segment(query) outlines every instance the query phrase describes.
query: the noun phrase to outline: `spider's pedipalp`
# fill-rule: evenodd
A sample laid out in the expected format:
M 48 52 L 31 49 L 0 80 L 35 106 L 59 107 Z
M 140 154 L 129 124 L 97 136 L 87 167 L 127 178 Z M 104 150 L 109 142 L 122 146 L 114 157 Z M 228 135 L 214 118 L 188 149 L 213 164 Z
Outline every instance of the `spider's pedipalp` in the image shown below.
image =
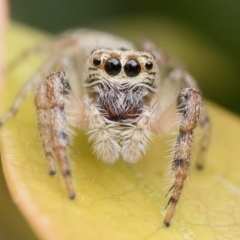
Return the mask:
M 156 122 L 159 116 L 159 114 L 157 110 L 156 100 L 152 100 L 152 101 L 149 106 L 144 108 L 143 111 L 139 117 L 136 121 L 135 125 L 134 125 L 128 129 L 127 129 L 121 133 L 122 145 L 122 155 L 125 162 L 134 163 L 139 160 L 139 158 L 143 155 L 141 154 L 145 154 L 147 150 L 149 145 L 149 141 L 151 140 L 152 136 L 152 128 L 156 128 Z
M 97 108 L 97 105 L 92 103 L 90 99 L 86 98 L 85 102 L 86 120 L 87 118 L 89 129 L 93 129 L 88 132 L 89 136 L 90 134 L 89 141 L 93 141 L 93 149 L 96 155 L 104 161 L 104 162 L 109 163 L 114 163 L 117 159 L 119 157 L 120 147 L 118 141 L 119 130 L 116 128 L 114 123 L 108 125 L 106 120 L 101 114 Z

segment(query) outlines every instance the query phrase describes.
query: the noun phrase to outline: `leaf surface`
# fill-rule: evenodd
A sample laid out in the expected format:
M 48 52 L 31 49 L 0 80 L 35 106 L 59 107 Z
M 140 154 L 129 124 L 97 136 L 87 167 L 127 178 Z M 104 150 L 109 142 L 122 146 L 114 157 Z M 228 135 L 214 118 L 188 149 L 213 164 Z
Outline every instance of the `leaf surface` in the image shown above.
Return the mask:
M 240 135 L 240 118 L 210 103 L 207 104 L 213 127 L 211 146 L 206 161 L 206 166 L 202 172 L 192 168 L 191 172 L 170 228 L 163 227 L 163 221 L 167 200 L 165 196 L 170 186 L 171 175 L 166 176 L 168 166 L 170 162 L 165 157 L 169 154 L 165 151 L 170 148 L 167 143 L 172 137 L 155 138 L 146 156 L 140 161 L 133 165 L 127 165 L 122 160 L 113 165 L 107 165 L 99 160 L 92 154 L 91 145 L 88 141 L 84 131 L 78 130 L 72 150 L 73 171 L 72 175 L 77 193 L 77 199 L 73 201 L 68 199 L 64 183 L 59 173 L 55 176 L 48 176 L 47 170 L 37 132 L 35 110 L 33 103 L 33 96 L 29 96 L 22 106 L 16 117 L 8 122 L 1 130 L 0 137 L 1 156 L 4 174 L 13 200 L 17 205 L 38 237 L 42 239 L 143 239 L 235 239 L 240 236 L 240 157 L 239 139 Z M 19 87 L 34 71 L 39 63 L 32 60 L 22 63 L 14 71 L 10 73 L 1 90 L 1 107 L 0 112 L 3 113 L 11 103 Z M 8 41 L 9 46 L 14 46 L 15 52 L 9 51 L 9 61 L 29 45 L 33 45 L 44 39 L 44 35 L 30 29 L 15 25 L 9 30 Z M 197 131 L 196 142 L 199 142 L 201 132 Z M 194 152 L 193 162 L 197 154 L 197 146 Z M 20 33 L 19 38 L 14 37 Z

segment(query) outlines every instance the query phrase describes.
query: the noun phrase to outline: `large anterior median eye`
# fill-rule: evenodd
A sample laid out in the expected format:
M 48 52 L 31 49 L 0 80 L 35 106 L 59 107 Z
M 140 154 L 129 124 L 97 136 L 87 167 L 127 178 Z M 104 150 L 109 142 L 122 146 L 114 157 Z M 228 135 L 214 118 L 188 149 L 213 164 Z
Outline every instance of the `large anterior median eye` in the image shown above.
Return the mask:
M 140 73 L 141 69 L 141 68 L 140 64 L 136 61 L 132 59 L 130 60 L 128 60 L 124 66 L 124 70 L 127 76 L 131 77 L 135 77 L 136 76 Z
M 120 73 L 122 65 L 121 67 L 121 65 L 120 61 L 118 59 L 114 58 L 111 58 L 107 60 L 104 67 L 106 72 L 110 75 L 116 75 Z

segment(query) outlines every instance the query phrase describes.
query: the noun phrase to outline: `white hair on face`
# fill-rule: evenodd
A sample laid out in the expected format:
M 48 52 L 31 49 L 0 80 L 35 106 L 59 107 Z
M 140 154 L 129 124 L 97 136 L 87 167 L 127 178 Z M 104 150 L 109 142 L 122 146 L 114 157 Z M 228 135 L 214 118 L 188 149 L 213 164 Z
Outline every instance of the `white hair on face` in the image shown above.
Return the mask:
M 139 86 L 135 84 L 131 84 L 128 82 L 120 82 L 114 81 L 107 83 L 103 82 L 94 87 L 94 92 L 98 93 L 97 102 L 97 109 L 105 115 L 106 119 L 107 117 L 110 121 L 112 117 L 114 122 L 114 120 L 124 121 L 128 116 L 130 122 L 134 118 L 135 120 L 142 111 L 144 103 L 143 104 L 143 99 L 148 93 L 147 88 L 143 86 Z

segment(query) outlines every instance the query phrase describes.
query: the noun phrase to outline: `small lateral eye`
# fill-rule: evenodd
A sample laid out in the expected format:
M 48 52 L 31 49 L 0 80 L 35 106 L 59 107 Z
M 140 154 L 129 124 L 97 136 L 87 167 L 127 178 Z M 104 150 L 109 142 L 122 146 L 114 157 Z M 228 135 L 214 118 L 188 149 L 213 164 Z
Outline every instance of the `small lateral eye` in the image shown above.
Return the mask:
M 107 60 L 104 67 L 106 72 L 110 75 L 114 75 L 112 76 L 119 74 L 121 70 L 122 67 L 120 61 L 118 59 L 114 58 L 111 58 Z
M 96 66 L 99 66 L 101 63 L 101 58 L 97 57 L 96 56 L 93 60 L 93 64 Z
M 138 75 L 140 73 L 141 69 L 141 68 L 140 64 L 136 61 L 132 59 L 128 60 L 124 66 L 124 70 L 126 75 L 130 77 L 134 77 Z
M 153 67 L 153 63 L 151 61 L 147 61 L 145 64 L 145 68 L 148 70 L 151 70 Z

